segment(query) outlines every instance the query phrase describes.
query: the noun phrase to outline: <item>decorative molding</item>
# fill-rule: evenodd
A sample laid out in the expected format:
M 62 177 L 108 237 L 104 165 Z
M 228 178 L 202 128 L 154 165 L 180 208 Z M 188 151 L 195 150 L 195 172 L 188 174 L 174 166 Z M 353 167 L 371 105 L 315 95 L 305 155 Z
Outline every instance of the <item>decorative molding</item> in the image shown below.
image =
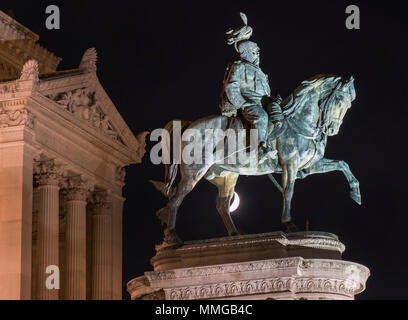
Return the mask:
M 227 264 L 219 265 L 214 265 L 202 267 L 169 270 L 146 272 L 145 275 L 151 282 L 158 281 L 176 280 L 197 277 L 207 277 L 215 275 L 231 273 L 251 272 L 260 271 L 293 268 L 297 267 L 299 264 L 298 258 L 285 258 L 283 259 L 277 259 L 244 263 Z
M 304 238 L 300 239 L 287 239 L 285 245 L 300 246 L 326 250 L 336 250 L 342 253 L 345 251 L 345 245 L 339 241 L 337 240 L 328 239 L 324 239 L 318 238 L 319 239 L 309 238 Z
M 145 276 L 141 276 L 139 277 L 134 279 L 130 282 L 127 284 L 127 288 L 128 292 L 133 292 L 137 291 L 137 295 L 132 297 L 132 299 L 143 300 L 163 300 L 165 299 L 165 295 L 163 289 L 157 289 L 151 288 L 148 280 Z
M 206 277 L 223 274 L 227 274 L 247 272 L 257 272 L 270 270 L 274 271 L 281 269 L 295 268 L 302 271 L 307 270 L 335 270 L 339 271 L 352 269 L 348 266 L 355 266 L 359 272 L 368 278 L 369 274 L 368 269 L 360 265 L 340 260 L 308 259 L 304 259 L 300 257 L 291 257 L 289 258 L 274 259 L 239 263 L 225 264 L 200 267 L 158 271 L 145 272 L 145 276 L 152 282 L 157 281 L 177 280 L 195 277 Z
M 29 80 L 33 81 L 36 83 L 40 82 L 39 81 L 39 65 L 37 61 L 33 59 L 31 59 L 26 62 L 23 66 L 21 73 L 20 80 Z
M 293 294 L 301 293 L 338 294 L 353 298 L 356 293 L 357 288 L 360 288 L 360 283 L 353 281 L 333 279 L 331 278 L 287 277 L 289 278 L 275 278 L 256 280 L 237 281 L 197 286 L 170 288 L 172 289 L 164 289 L 166 300 L 190 300 L 209 299 L 242 296 L 289 291 Z
M 85 52 L 82 58 L 79 68 L 87 72 L 94 73 L 97 71 L 97 61 L 98 57 L 97 56 L 97 52 L 95 48 L 90 48 L 85 51 Z
M 34 127 L 34 116 L 31 112 L 26 109 L 11 110 L 7 110 L 4 106 L 0 105 L 0 128 L 12 127 L 19 126 L 25 126 L 28 128 L 33 129 Z
M 30 39 L 34 41 L 39 41 L 39 36 L 24 26 L 19 23 L 7 14 L 0 10 L 0 40 L 7 40 L 26 39 Z
M 277 241 L 285 246 L 300 246 L 321 249 L 338 251 L 342 254 L 345 250 L 345 246 L 339 241 L 334 239 L 316 238 L 309 238 L 291 239 L 282 234 L 283 235 L 261 238 L 262 237 L 256 238 L 240 239 L 238 238 L 236 242 L 232 239 L 228 242 L 221 241 L 212 243 L 208 243 L 207 248 L 223 248 L 241 246 L 245 246 L 245 247 L 257 245 L 261 243 L 267 243 Z M 189 251 L 194 250 L 203 245 L 199 243 L 189 243 L 187 242 L 185 246 L 177 250 L 181 251 Z
M 292 295 L 307 293 L 316 293 L 324 297 L 328 295 L 339 295 L 351 298 L 365 289 L 365 284 L 370 274 L 369 269 L 361 265 L 341 260 L 315 259 L 305 259 L 301 257 L 285 258 L 206 266 L 202 267 L 184 268 L 162 271 L 145 272 L 145 279 L 136 278 L 128 283 L 127 288 L 133 299 L 140 299 L 139 294 L 151 292 L 163 289 L 165 293 L 165 299 L 172 300 L 209 299 L 239 296 L 259 295 L 288 292 Z
M 157 254 L 150 261 L 156 270 L 164 270 L 195 266 L 199 267 L 203 266 L 204 261 L 206 265 L 212 265 L 222 263 L 233 263 L 239 261 L 248 261 L 248 257 L 252 257 L 253 260 L 270 259 L 279 256 L 283 257 L 300 256 L 303 254 L 315 254 L 319 252 L 321 258 L 341 258 L 341 253 L 345 251 L 345 246 L 341 243 L 335 235 L 324 233 L 299 233 L 285 234 L 281 232 L 265 233 L 267 234 L 250 235 L 211 239 L 200 241 L 186 242 L 179 246 L 175 247 L 159 245 L 156 248 Z M 199 260 L 195 259 L 196 255 L 206 256 L 206 260 Z M 259 252 L 259 256 L 254 256 L 253 252 Z M 219 259 L 221 255 L 224 259 Z
M 17 92 L 20 90 L 20 85 L 18 81 L 14 81 L 12 82 L 0 83 L 0 94 L 16 93 Z
M 52 53 L 38 44 L 39 36 L 0 10 L 0 50 L 2 58 L 2 67 L 3 71 L 0 70 L 0 78 L 4 79 L 18 76 L 18 72 L 27 60 L 28 59 L 35 59 L 39 61 L 40 67 L 40 74 L 55 72 L 59 63 L 62 59 L 56 56 Z

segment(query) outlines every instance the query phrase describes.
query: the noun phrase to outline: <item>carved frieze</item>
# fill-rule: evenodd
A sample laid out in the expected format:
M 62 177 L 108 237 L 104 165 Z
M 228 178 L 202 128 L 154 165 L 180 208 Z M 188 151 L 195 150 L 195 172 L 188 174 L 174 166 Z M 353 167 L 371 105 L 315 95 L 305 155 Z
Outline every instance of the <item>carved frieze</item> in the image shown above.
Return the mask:
M 34 117 L 32 113 L 26 109 L 13 110 L 9 110 L 0 105 L 0 128 L 12 127 L 17 126 L 25 126 L 31 129 L 33 129 L 34 125 Z
M 304 259 L 300 257 L 285 258 L 248 262 L 207 266 L 203 267 L 185 268 L 162 271 L 145 272 L 145 283 L 143 289 L 147 291 L 145 287 L 157 290 L 161 288 L 165 293 L 165 299 L 172 300 L 206 299 L 259 295 L 287 292 L 295 298 L 305 293 L 315 293 L 320 296 L 339 295 L 350 298 L 364 290 L 366 281 L 370 274 L 367 268 L 358 264 L 339 260 L 311 259 Z M 128 283 L 128 290 L 134 299 L 141 291 L 137 278 Z
M 88 88 L 79 88 L 71 91 L 48 95 L 47 98 L 55 101 L 60 107 L 81 119 L 86 121 L 94 127 L 100 130 L 105 134 L 109 136 L 113 139 L 123 144 L 124 144 L 109 118 L 102 110 L 100 106 L 100 103 L 97 98 L 95 91 L 92 91 Z
M 1 83 L 0 86 L 0 94 L 11 93 L 15 93 L 19 91 L 19 86 L 20 88 L 19 82 L 9 82 L 5 83 Z
M 252 295 L 288 291 L 294 294 L 308 292 L 312 293 L 345 295 L 351 298 L 354 297 L 356 289 L 360 287 L 359 283 L 354 283 L 354 281 L 341 280 L 328 278 L 299 278 L 289 277 L 287 278 L 276 278 L 255 280 L 237 281 L 198 286 L 184 287 L 180 287 L 168 289 L 164 289 L 166 299 L 171 300 L 190 300 L 205 299 Z

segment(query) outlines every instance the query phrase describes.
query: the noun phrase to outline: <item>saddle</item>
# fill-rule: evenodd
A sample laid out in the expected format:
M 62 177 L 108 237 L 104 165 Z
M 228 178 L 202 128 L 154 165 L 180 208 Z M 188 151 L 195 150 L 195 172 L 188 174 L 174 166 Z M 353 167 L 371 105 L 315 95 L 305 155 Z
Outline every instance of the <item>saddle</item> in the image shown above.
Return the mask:
M 250 142 L 250 130 L 256 128 L 251 121 L 247 120 L 245 116 L 243 115 L 242 110 L 239 110 L 235 116 L 228 117 L 228 121 L 226 129 L 231 129 L 236 130 L 242 128 L 246 130 L 246 147 L 250 147 L 251 143 Z M 282 114 L 282 120 L 279 121 L 280 125 L 276 124 L 276 120 L 274 120 L 268 111 L 269 118 L 268 131 L 268 136 L 267 138 L 270 142 L 278 138 L 286 130 L 287 126 L 286 121 L 282 121 L 284 119 Z

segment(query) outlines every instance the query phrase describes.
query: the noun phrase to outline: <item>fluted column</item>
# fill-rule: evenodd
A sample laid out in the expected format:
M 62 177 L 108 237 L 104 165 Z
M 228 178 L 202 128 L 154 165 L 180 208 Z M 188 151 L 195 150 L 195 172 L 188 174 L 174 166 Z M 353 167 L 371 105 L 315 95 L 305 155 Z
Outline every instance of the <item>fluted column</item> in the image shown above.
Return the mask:
M 67 193 L 66 204 L 67 208 L 66 215 L 66 264 L 65 271 L 65 299 L 70 300 L 86 300 L 86 205 L 87 187 L 84 181 L 79 176 L 67 179 Z
M 103 192 L 95 192 L 93 196 L 92 213 L 92 300 L 107 300 L 112 299 L 112 237 L 111 212 L 111 206 L 107 198 L 107 193 L 102 191 Z
M 47 278 L 51 275 L 46 273 L 47 267 L 53 265 L 59 267 L 59 178 L 60 180 L 59 168 L 55 165 L 54 160 L 49 160 L 37 162 L 35 177 L 38 185 L 39 200 L 38 215 L 38 222 L 37 245 L 38 245 L 37 256 L 38 273 L 37 277 L 37 291 L 34 299 L 45 300 L 57 300 L 59 297 L 59 289 L 48 289 L 46 285 Z

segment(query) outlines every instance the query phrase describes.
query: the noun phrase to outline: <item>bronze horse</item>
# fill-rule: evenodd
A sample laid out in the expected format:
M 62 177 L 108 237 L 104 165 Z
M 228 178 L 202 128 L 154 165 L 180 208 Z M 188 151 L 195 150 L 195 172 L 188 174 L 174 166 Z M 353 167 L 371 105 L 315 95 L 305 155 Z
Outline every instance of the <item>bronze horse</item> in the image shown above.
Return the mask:
M 152 182 L 169 200 L 166 206 L 158 211 L 157 215 L 163 224 L 167 225 L 164 242 L 173 243 L 179 241 L 175 231 L 177 211 L 185 196 L 192 191 L 198 181 L 204 178 L 218 187 L 218 192 L 217 208 L 230 235 L 237 235 L 238 231 L 231 218 L 229 209 L 239 175 L 267 175 L 281 191 L 283 196 L 283 210 L 281 220 L 288 232 L 294 232 L 297 228 L 291 221 L 291 200 L 293 195 L 295 180 L 302 179 L 311 174 L 328 172 L 338 170 L 343 172 L 349 184 L 351 198 L 361 205 L 361 199 L 358 181 L 350 170 L 346 162 L 339 160 L 332 160 L 324 158 L 324 154 L 328 136 L 332 136 L 338 133 L 344 117 L 356 96 L 352 77 L 348 81 L 340 77 L 329 75 L 317 75 L 309 80 L 305 81 L 286 99 L 281 103 L 284 119 L 277 135 L 271 122 L 268 141 L 277 151 L 277 158 L 271 158 L 261 164 L 256 162 L 231 164 L 227 163 L 218 163 L 216 160 L 190 164 L 183 163 L 166 165 L 165 182 Z M 223 130 L 245 128 L 240 118 L 228 118 L 224 116 L 210 116 L 193 122 L 182 122 L 183 129 L 193 129 L 202 130 L 210 128 Z M 177 187 L 172 187 L 178 170 L 180 166 L 181 177 Z M 272 173 L 282 173 L 282 186 L 273 178 Z M 164 128 L 171 132 L 173 128 L 171 122 Z M 181 142 L 181 153 L 186 144 Z

